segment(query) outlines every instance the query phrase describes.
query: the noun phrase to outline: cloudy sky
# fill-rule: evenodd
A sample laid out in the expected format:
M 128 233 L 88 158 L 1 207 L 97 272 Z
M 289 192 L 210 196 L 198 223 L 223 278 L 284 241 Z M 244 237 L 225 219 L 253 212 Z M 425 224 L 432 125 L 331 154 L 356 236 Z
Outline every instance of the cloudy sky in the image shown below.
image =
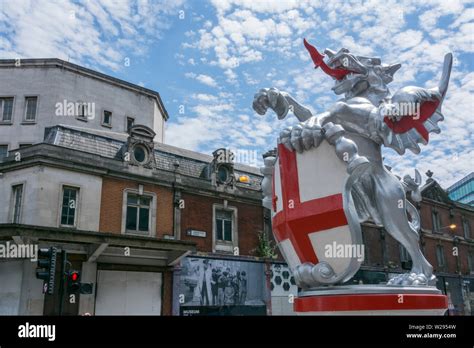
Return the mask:
M 167 124 L 166 143 L 208 153 L 219 147 L 228 147 L 241 154 L 241 161 L 253 161 L 275 145 L 276 137 L 281 129 L 298 121 L 292 116 L 281 122 L 271 112 L 262 117 L 253 112 L 251 107 L 253 96 L 260 88 L 274 86 L 289 93 L 316 113 L 325 111 L 338 98 L 330 91 L 333 81 L 319 70 L 315 70 L 302 43 L 304 37 L 321 50 L 327 47 L 336 50 L 345 47 L 355 54 L 381 57 L 384 63 L 402 63 L 402 68 L 395 74 L 395 81 L 390 85 L 392 92 L 406 85 L 434 87 L 439 81 L 444 53 L 453 52 L 455 58 L 451 82 L 444 105 L 445 121 L 441 123 L 442 134 L 431 135 L 429 145 L 422 148 L 421 155 L 407 154 L 400 156 L 390 149 L 384 150 L 386 161 L 397 174 L 412 173 L 415 166 L 423 173 L 430 169 L 435 173 L 435 178 L 446 187 L 474 170 L 474 8 L 473 1 L 412 1 L 376 0 L 363 2 L 295 0 L 211 0 L 135 1 L 131 0 L 77 1 L 66 0 L 50 1 L 0 0 L 0 58 L 34 58 L 56 57 L 89 67 L 160 92 L 170 116 Z

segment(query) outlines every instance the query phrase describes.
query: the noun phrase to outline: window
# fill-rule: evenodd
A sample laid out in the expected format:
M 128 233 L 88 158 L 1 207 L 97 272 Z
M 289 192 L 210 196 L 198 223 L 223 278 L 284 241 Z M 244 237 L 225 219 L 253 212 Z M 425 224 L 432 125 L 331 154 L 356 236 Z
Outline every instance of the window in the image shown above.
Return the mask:
M 238 210 L 236 207 L 230 206 L 226 200 L 224 200 L 223 204 L 213 204 L 213 251 L 218 252 L 235 253 L 239 245 L 238 236 Z
M 23 184 L 19 184 L 12 187 L 12 196 L 13 200 L 12 205 L 12 223 L 16 224 L 20 223 L 21 216 L 21 212 L 23 196 Z
M 88 118 L 87 119 L 88 113 L 88 107 L 87 103 L 83 102 L 78 102 L 78 112 L 77 119 L 87 122 Z
M 216 210 L 216 239 L 219 241 L 225 241 L 232 242 L 232 211 L 220 210 Z
M 219 182 L 223 183 L 227 183 L 229 179 L 229 169 L 225 166 L 220 165 L 218 170 L 217 175 Z
M 474 252 L 472 251 L 471 250 L 468 254 L 468 261 L 469 271 L 470 273 L 474 273 Z
M 462 220 L 464 236 L 466 239 L 470 239 L 471 238 L 471 234 L 469 221 L 465 218 Z
M 13 105 L 14 99 L 13 97 L 10 97 L 6 98 L 0 98 L 0 122 L 7 123 L 11 123 L 12 119 L 13 111 Z
M 0 145 L 0 159 L 8 156 L 8 145 Z
M 406 262 L 411 260 L 411 258 L 408 252 L 405 247 L 404 247 L 400 244 L 399 243 L 400 253 L 400 259 L 402 262 Z
M 150 234 L 150 209 L 151 205 L 152 197 L 128 193 L 127 196 L 126 223 L 126 231 L 129 232 L 139 233 L 143 233 Z
M 134 118 L 130 117 L 127 117 L 126 120 L 126 128 L 128 133 L 132 127 L 133 127 L 135 122 Z
M 406 249 L 406 248 L 399 244 L 400 254 L 400 258 L 402 269 L 411 269 L 412 264 L 412 260 L 410 255 Z
M 433 232 L 441 232 L 441 224 L 439 212 L 433 209 L 432 214 Z
M 61 225 L 66 226 L 75 226 L 76 222 L 76 215 L 78 200 L 79 189 L 71 187 L 64 186 L 63 188 L 61 216 L 61 222 L 60 220 Z
M 111 127 L 112 125 L 112 112 L 104 110 L 103 115 L 102 125 L 104 126 Z
M 146 162 L 148 156 L 147 153 L 148 152 L 143 146 L 139 145 L 138 145 L 134 147 L 133 152 L 134 159 L 139 163 L 143 163 Z
M 37 97 L 26 97 L 25 100 L 25 121 L 29 122 L 33 122 L 36 120 L 37 106 Z
M 444 251 L 444 247 L 441 245 L 437 245 L 436 248 L 436 252 L 437 262 L 440 269 L 444 269 L 446 265 L 446 263 Z

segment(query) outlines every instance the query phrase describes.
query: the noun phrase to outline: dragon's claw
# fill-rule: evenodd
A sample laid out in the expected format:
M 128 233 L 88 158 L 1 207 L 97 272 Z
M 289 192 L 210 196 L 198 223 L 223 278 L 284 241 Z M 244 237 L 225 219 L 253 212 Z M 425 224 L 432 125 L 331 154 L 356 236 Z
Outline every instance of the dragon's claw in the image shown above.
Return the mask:
M 304 123 L 300 123 L 292 127 L 288 127 L 281 132 L 279 138 L 279 143 L 283 144 L 287 149 L 301 153 L 306 150 L 319 146 L 323 138 L 322 130 L 319 125 L 310 125 L 305 122 Z

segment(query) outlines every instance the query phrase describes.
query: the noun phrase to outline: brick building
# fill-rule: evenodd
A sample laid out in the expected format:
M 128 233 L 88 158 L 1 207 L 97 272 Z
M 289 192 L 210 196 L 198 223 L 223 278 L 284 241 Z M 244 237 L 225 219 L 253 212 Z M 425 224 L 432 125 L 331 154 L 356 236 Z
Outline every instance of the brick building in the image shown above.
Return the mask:
M 450 315 L 471 315 L 474 311 L 474 237 L 472 229 L 474 225 L 474 209 L 468 205 L 451 200 L 446 191 L 431 177 L 432 173 L 428 171 L 429 178 L 426 183 L 421 189 L 422 195 L 422 201 L 416 204 L 421 220 L 421 229 L 420 242 L 423 253 L 432 266 L 438 279 L 437 287 L 448 295 L 450 303 Z M 356 275 L 353 280 L 354 283 L 360 282 L 372 284 L 385 283 L 388 278 L 397 273 L 406 272 L 411 269 L 411 260 L 406 250 L 402 247 L 383 229 L 367 222 L 363 227 L 363 237 L 366 248 L 366 256 L 360 271 Z

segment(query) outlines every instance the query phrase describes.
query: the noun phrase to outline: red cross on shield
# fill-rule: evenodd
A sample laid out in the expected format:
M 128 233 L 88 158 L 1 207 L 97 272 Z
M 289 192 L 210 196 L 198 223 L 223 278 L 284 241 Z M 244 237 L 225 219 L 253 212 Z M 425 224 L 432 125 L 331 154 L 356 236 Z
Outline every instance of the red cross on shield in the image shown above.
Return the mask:
M 272 219 L 273 231 L 282 253 L 291 269 L 303 263 L 309 262 L 315 264 L 321 261 L 325 261 L 329 263 L 336 273 L 343 272 L 348 266 L 351 260 L 350 255 L 341 255 L 333 248 L 339 245 L 348 245 L 353 243 L 343 206 L 343 188 L 348 176 L 345 163 L 336 156 L 334 147 L 324 141 L 319 147 L 300 153 L 289 151 L 280 143 L 278 147 L 278 157 L 275 164 L 273 179 L 273 200 Z

